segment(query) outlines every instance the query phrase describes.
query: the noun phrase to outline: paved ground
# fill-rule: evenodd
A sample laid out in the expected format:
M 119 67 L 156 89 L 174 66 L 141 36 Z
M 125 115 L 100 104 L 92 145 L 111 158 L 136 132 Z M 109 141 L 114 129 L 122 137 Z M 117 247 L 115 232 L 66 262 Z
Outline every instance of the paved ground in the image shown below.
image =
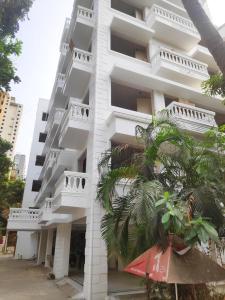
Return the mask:
M 47 280 L 47 274 L 46 270 L 42 267 L 36 266 L 33 262 L 27 261 L 21 261 L 15 260 L 8 256 L 0 256 L 0 300 L 63 300 L 68 299 L 63 292 L 63 291 L 58 288 L 57 287 L 54 281 Z

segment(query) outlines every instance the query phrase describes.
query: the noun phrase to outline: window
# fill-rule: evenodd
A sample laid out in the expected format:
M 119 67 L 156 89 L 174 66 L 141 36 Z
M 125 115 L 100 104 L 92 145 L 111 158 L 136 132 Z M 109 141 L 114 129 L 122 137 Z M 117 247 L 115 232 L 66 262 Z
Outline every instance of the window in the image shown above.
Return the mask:
M 44 165 L 45 157 L 46 156 L 37 155 L 36 158 L 35 165 L 38 166 L 43 166 Z
M 42 121 L 47 121 L 48 119 L 48 113 L 44 112 L 42 114 Z
M 40 133 L 39 136 L 39 142 L 41 142 L 45 143 L 47 135 L 47 133 Z
M 39 192 L 39 191 L 41 187 L 42 181 L 40 180 L 33 180 L 32 187 L 32 191 L 35 192 Z

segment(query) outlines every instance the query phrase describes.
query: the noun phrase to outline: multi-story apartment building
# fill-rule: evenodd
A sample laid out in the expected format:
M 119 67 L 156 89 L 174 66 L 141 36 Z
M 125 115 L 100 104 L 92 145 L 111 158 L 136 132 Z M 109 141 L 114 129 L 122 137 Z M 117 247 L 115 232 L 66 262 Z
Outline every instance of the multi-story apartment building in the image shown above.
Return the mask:
M 25 168 L 26 156 L 22 154 L 17 154 L 14 156 L 13 165 L 10 176 L 13 178 L 15 178 L 19 179 L 24 180 L 25 176 Z
M 36 120 L 35 125 L 29 160 L 25 186 L 22 207 L 25 214 L 30 211 L 29 208 L 35 206 L 34 202 L 36 197 L 38 193 L 39 186 L 39 182 L 38 180 L 43 166 L 42 153 L 44 147 L 44 143 L 42 137 L 44 133 L 46 125 L 47 120 L 47 116 L 46 112 L 48 108 L 49 101 L 44 99 L 39 99 L 38 106 L 36 116 Z M 25 231 L 18 231 L 17 236 L 17 244 L 16 248 L 15 257 L 18 258 L 28 259 L 37 256 L 38 232 L 36 231 L 32 231 L 32 227 L 31 230 Z M 23 225 L 21 222 L 21 227 L 23 230 Z
M 12 149 L 8 152 L 8 156 L 12 159 L 16 143 L 19 126 L 22 113 L 22 105 L 17 103 L 16 104 L 15 98 L 10 96 L 9 94 L 4 92 L 0 92 L 0 137 L 6 140 L 12 144 Z
M 81 296 L 76 299 L 104 299 L 108 295 L 124 293 L 134 289 L 134 283 L 127 284 L 128 280 L 123 280 L 123 275 L 114 271 L 120 268 L 108 260 L 105 244 L 101 237 L 100 222 L 104 212 L 96 200 L 98 176 L 98 163 L 102 153 L 114 145 L 125 143 L 137 148 L 135 129 L 137 125 L 147 126 L 153 115 L 164 109 L 175 119 L 180 127 L 198 138 L 211 127 L 224 123 L 225 107 L 220 99 L 204 95 L 201 90 L 201 82 L 209 78 L 209 74 L 219 70 L 210 52 L 200 43 L 200 36 L 179 0 L 75 0 L 71 18 L 66 20 L 60 44 L 61 53 L 51 98 L 47 110 L 48 118 L 44 132 L 40 138 L 45 142 L 40 159 L 43 163 L 38 180 L 34 182 L 38 191 L 35 199 L 27 197 L 31 190 L 31 184 L 27 182 L 24 201 L 22 209 L 11 209 L 8 225 L 8 230 L 26 231 L 18 234 L 27 234 L 26 239 L 37 233 L 38 239 L 37 263 L 43 263 L 51 269 L 57 279 L 69 275 L 80 284 Z M 27 257 L 35 254 L 34 247 L 18 236 L 17 254 Z M 28 171 L 34 168 L 34 160 L 31 155 Z M 28 180 L 37 179 L 28 173 Z M 201 0 L 202 3 L 207 11 L 206 1 Z M 38 138 L 36 129 L 34 140 Z

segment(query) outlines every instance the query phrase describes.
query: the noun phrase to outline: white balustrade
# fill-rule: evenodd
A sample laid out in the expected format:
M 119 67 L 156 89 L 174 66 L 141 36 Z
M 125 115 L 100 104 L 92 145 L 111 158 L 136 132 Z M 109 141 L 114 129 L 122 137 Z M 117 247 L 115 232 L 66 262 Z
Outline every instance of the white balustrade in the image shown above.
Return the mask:
M 181 54 L 179 54 L 171 50 L 164 48 L 161 47 L 157 53 L 153 58 L 152 60 L 152 64 L 155 65 L 160 61 L 166 61 L 176 65 L 178 65 L 185 68 L 186 69 L 198 72 L 199 73 L 203 73 L 204 75 L 208 75 L 207 65 L 198 61 Z
M 173 12 L 159 6 L 155 5 L 153 5 L 150 11 L 149 17 L 147 18 L 151 19 L 153 14 L 157 16 L 161 17 L 174 23 L 187 29 L 196 34 L 198 34 L 198 32 L 191 20 L 190 20 L 179 15 Z
M 81 63 L 87 64 L 91 64 L 92 62 L 92 53 L 90 53 L 90 52 L 75 48 L 74 51 L 73 56 L 73 60 L 76 61 L 83 62 Z
M 33 209 L 15 208 L 11 208 L 10 211 L 9 217 L 9 221 L 28 221 L 37 222 L 39 218 L 40 209 Z
M 62 54 L 65 55 L 66 55 L 66 54 L 69 49 L 69 44 L 67 43 L 63 43 L 61 49 Z
M 88 187 L 88 176 L 86 173 L 74 172 L 69 171 L 65 171 L 59 179 L 57 183 L 56 184 L 56 190 L 55 195 L 59 194 L 61 192 L 68 192 L 78 194 L 82 194 L 87 193 Z
M 212 127 L 217 125 L 215 121 L 215 114 L 214 112 L 203 109 L 189 105 L 184 105 L 186 104 L 175 102 L 173 102 L 169 105 L 168 105 L 164 112 L 161 113 L 164 114 L 165 112 L 167 117 L 178 118 L 183 120 L 187 120 L 192 121 Z
M 63 74 L 59 73 L 57 77 L 57 83 L 58 87 L 62 87 L 61 88 L 64 86 L 65 80 L 65 74 Z
M 88 105 L 77 103 L 72 103 L 70 109 L 70 118 L 74 120 L 90 121 L 90 106 Z
M 65 25 L 66 28 L 69 28 L 71 20 L 70 18 L 66 18 Z
M 78 6 L 78 9 L 77 16 L 80 17 L 84 18 L 90 21 L 93 21 L 94 19 L 94 14 L 93 10 L 80 6 Z

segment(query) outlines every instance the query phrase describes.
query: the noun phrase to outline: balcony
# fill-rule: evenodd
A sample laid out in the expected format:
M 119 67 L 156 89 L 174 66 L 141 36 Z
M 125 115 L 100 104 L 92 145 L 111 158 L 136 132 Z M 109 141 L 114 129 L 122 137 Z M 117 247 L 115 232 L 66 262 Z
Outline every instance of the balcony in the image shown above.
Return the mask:
M 58 108 L 62 107 L 62 103 L 64 102 L 65 98 L 65 97 L 63 94 L 63 88 L 65 84 L 65 75 L 60 73 L 58 74 L 57 74 L 55 82 L 53 88 L 50 102 L 49 109 L 50 112 L 54 102 L 54 108 Z
M 107 129 L 106 131 L 110 140 L 117 143 L 123 143 L 136 146 L 137 144 L 138 146 L 138 141 L 136 137 L 136 126 L 139 125 L 145 127 L 147 127 L 151 120 L 151 116 L 150 115 L 121 108 L 115 107 L 112 106 L 112 111 L 106 122 Z
M 71 221 L 71 216 L 66 214 L 57 214 L 53 213 L 53 208 L 52 201 L 53 203 L 53 198 L 46 198 L 43 206 L 40 210 L 39 215 L 39 224 L 43 225 L 41 226 L 45 225 L 45 227 L 52 226 L 50 225 L 61 223 L 66 223 L 70 221 Z
M 64 73 L 65 73 L 68 65 L 71 58 L 71 54 L 72 54 L 68 43 L 63 43 L 60 50 L 61 54 L 59 62 L 58 67 L 59 72 Z
M 170 50 L 165 48 L 160 48 L 152 59 L 152 63 L 153 73 L 159 76 L 164 77 L 168 79 L 189 85 L 195 88 L 200 88 L 202 80 L 208 80 L 209 76 L 206 64 L 200 62 L 189 57 Z
M 126 40 L 128 40 L 136 43 L 140 45 L 145 46 L 147 45 L 154 34 L 154 30 L 150 29 L 146 24 L 144 21 L 138 19 L 120 12 L 116 10 L 112 9 L 113 15 L 113 17 L 111 23 L 111 31 L 118 36 Z
M 41 202 L 52 193 L 52 189 L 55 183 L 59 177 L 65 169 L 69 169 L 73 166 L 74 162 L 77 158 L 77 153 L 76 151 L 67 149 L 63 150 L 52 149 L 50 152 L 49 156 L 50 157 L 46 159 L 46 165 L 44 165 L 43 170 L 43 174 L 41 173 L 40 177 L 44 176 L 41 188 L 37 197 L 36 200 L 35 204 L 37 205 Z
M 78 5 L 77 9 L 77 13 L 75 17 L 73 18 L 74 22 L 71 26 L 71 31 L 72 29 L 71 36 L 73 41 L 75 41 L 77 47 L 81 49 L 88 49 L 90 45 L 92 36 L 93 28 L 94 28 L 95 20 L 94 11 L 85 7 Z
M 50 135 L 54 135 L 56 130 L 56 129 L 61 122 L 64 114 L 65 112 L 65 110 L 61 108 L 58 108 L 54 109 L 54 110 L 51 118 L 47 124 L 46 129 L 48 132 L 48 134 L 47 139 L 48 139 Z
M 71 20 L 68 18 L 67 17 L 64 25 L 64 26 L 62 35 L 60 45 L 60 49 L 62 48 L 62 44 L 66 41 L 66 37 L 67 37 L 69 31 L 70 25 Z
M 39 209 L 35 209 L 15 208 L 11 208 L 10 211 L 8 220 L 7 229 L 9 231 L 34 231 L 41 230 L 41 226 L 42 225 L 38 224 L 39 218 Z
M 93 57 L 91 53 L 89 52 L 78 49 L 74 49 L 72 56 L 71 61 L 68 67 L 66 75 L 66 80 L 64 90 L 65 94 L 71 97 L 78 98 L 82 98 L 84 95 L 88 86 L 89 80 L 92 72 L 93 66 Z
M 198 45 L 192 49 L 189 53 L 189 56 L 202 62 L 208 65 L 209 69 L 215 72 L 218 72 L 219 70 L 219 69 L 213 57 L 207 48 L 200 45 Z
M 165 110 L 159 113 L 162 115 L 166 114 L 166 116 L 172 119 L 180 128 L 190 132 L 200 134 L 204 133 L 213 127 L 217 127 L 217 125 L 215 121 L 215 113 L 211 111 L 193 106 L 180 103 L 176 102 L 173 102 L 167 106 Z
M 57 131 L 58 127 L 62 120 L 65 110 L 63 109 L 58 108 L 53 110 L 52 114 L 50 114 L 49 120 L 46 126 L 46 129 L 44 129 L 48 132 L 46 140 L 43 151 L 43 154 L 47 154 L 46 153 L 51 145 Z
M 153 5 L 157 5 L 164 8 L 169 10 L 182 16 L 187 17 L 188 15 L 186 11 L 182 5 L 181 4 L 181 0 L 169 0 L 171 1 L 165 0 L 138 0 L 140 1 L 134 0 L 122 0 L 128 4 L 138 8 L 139 9 L 143 10 L 147 7 L 152 7 Z
M 197 30 L 193 24 L 190 20 L 168 10 L 156 5 L 153 5 L 147 18 L 147 24 L 149 28 L 155 31 L 155 38 L 163 42 L 183 50 L 188 51 L 198 44 L 200 40 L 200 36 Z
M 59 142 L 60 147 L 81 150 L 85 147 L 88 137 L 91 126 L 91 119 L 92 115 L 91 110 L 89 105 L 82 104 L 80 103 L 72 102 L 69 107 L 68 111 L 61 128 L 61 132 Z
M 55 186 L 56 188 L 53 203 L 53 211 L 56 213 L 61 213 L 65 214 L 66 213 L 71 214 L 75 213 L 80 214 L 81 218 L 85 214 L 85 210 L 88 206 L 88 190 L 89 192 L 88 176 L 86 173 L 74 172 L 65 171 L 61 176 L 57 182 Z

